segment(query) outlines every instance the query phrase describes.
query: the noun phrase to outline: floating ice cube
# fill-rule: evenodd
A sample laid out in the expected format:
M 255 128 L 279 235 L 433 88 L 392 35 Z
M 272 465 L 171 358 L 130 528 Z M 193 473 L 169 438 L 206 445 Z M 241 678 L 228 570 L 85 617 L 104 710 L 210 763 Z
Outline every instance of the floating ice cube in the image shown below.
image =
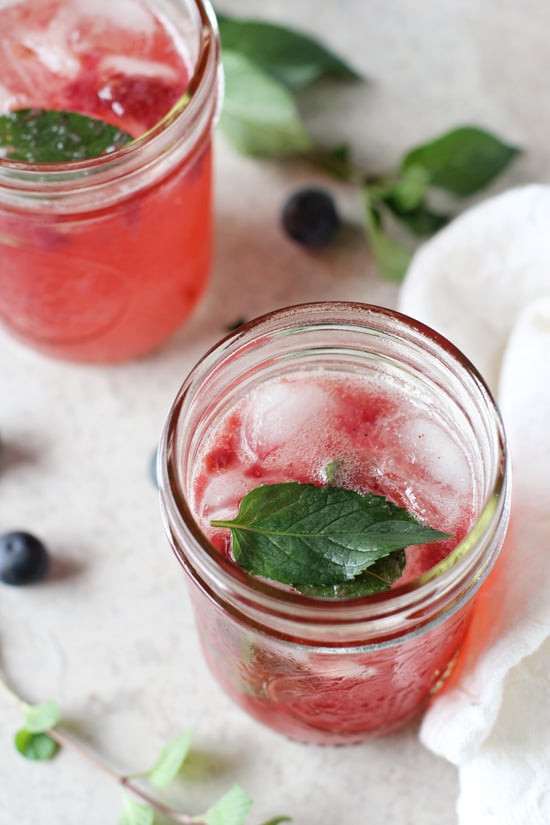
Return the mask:
M 199 507 L 202 516 L 212 519 L 218 519 L 235 516 L 240 502 L 252 485 L 250 481 L 243 476 L 241 469 L 237 469 L 226 471 L 212 477 L 206 484 Z
M 165 80 L 170 83 L 175 83 L 180 79 L 176 68 L 159 62 L 120 55 L 113 55 L 105 58 L 101 61 L 100 67 L 100 71 L 105 74 L 116 75 L 153 77 Z
M 418 468 L 419 474 L 431 479 L 444 487 L 451 488 L 454 493 L 462 497 L 467 496 L 471 486 L 471 471 L 466 455 L 459 445 L 442 423 L 429 416 L 407 417 L 401 423 L 399 434 L 399 445 L 410 465 Z
M 106 25 L 110 28 L 114 26 L 128 31 L 137 32 L 141 34 L 152 34 L 156 24 L 155 18 L 140 0 L 73 0 L 73 6 L 79 15 L 93 15 L 94 19 L 103 18 Z
M 38 72 L 44 69 L 54 74 L 62 75 L 68 79 L 75 77 L 80 70 L 80 61 L 72 52 L 68 44 L 68 30 L 55 19 L 46 29 L 36 30 L 30 30 L 22 34 L 20 42 L 25 50 L 33 54 L 33 62 Z
M 296 440 L 295 449 L 300 454 L 300 439 L 308 439 L 309 446 L 316 426 L 322 426 L 332 402 L 330 396 L 322 387 L 306 378 L 300 381 L 286 380 L 266 384 L 254 391 L 247 410 L 243 416 L 242 434 L 245 451 L 261 459 L 283 446 L 288 446 L 289 441 Z

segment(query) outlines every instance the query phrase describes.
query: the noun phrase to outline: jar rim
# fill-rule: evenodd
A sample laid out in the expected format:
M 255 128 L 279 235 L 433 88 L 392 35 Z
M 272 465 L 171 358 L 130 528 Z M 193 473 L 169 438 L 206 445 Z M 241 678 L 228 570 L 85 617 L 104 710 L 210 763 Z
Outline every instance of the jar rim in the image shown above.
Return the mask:
M 485 578 L 496 558 L 497 552 L 472 571 L 472 550 L 500 519 L 508 520 L 510 491 L 509 476 L 509 459 L 502 419 L 490 389 L 478 370 L 465 354 L 443 335 L 420 321 L 390 308 L 352 301 L 320 301 L 298 304 L 271 311 L 249 321 L 227 335 L 211 347 L 191 370 L 181 387 L 168 414 L 160 441 L 158 455 L 158 475 L 163 519 L 168 535 L 174 538 L 173 526 L 179 534 L 184 533 L 200 547 L 203 569 L 222 576 L 225 584 L 237 589 L 242 599 L 261 598 L 270 609 L 309 614 L 320 611 L 330 613 L 332 620 L 349 620 L 359 611 L 372 608 L 377 618 L 402 607 L 408 607 L 421 600 L 435 583 L 442 588 L 453 588 L 458 573 L 475 573 L 477 585 Z M 196 381 L 200 382 L 223 352 L 255 331 L 278 321 L 278 332 L 297 327 L 301 318 L 319 312 L 325 314 L 327 321 L 318 320 L 318 325 L 351 324 L 364 327 L 367 319 L 390 319 L 402 330 L 407 329 L 415 339 L 422 340 L 436 352 L 441 353 L 472 379 L 484 404 L 488 406 L 492 419 L 494 439 L 500 459 L 494 468 L 493 481 L 478 516 L 467 534 L 442 561 L 418 577 L 384 592 L 366 596 L 322 597 L 307 595 L 280 586 L 250 574 L 214 547 L 201 530 L 179 486 L 173 440 L 179 416 L 187 394 Z M 186 558 L 174 539 L 172 545 L 179 562 L 194 567 L 195 559 Z M 364 318 L 360 321 L 351 319 L 359 314 Z
M 166 114 L 146 132 L 112 151 L 96 157 L 55 163 L 29 162 L 0 157 L 0 187 L 6 185 L 15 189 L 38 185 L 45 188 L 50 184 L 67 183 L 72 187 L 78 179 L 86 180 L 95 174 L 119 169 L 121 165 L 132 164 L 145 148 L 154 147 L 176 128 L 181 129 L 196 119 L 204 106 L 204 86 L 210 88 L 216 81 L 219 57 L 219 34 L 217 21 L 210 0 L 193 0 L 198 14 L 200 30 L 200 46 L 196 62 L 185 91 Z

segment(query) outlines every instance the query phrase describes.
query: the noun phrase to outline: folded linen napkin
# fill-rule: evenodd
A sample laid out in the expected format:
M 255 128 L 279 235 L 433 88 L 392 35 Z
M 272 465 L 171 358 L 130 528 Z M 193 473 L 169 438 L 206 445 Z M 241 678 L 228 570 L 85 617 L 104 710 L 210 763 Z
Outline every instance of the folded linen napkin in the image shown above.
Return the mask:
M 424 719 L 420 736 L 425 746 L 459 766 L 460 792 L 457 806 L 459 825 L 550 825 L 550 186 L 532 185 L 508 191 L 467 211 L 421 248 L 414 258 L 401 289 L 399 308 L 443 333 L 467 354 L 487 380 L 495 394 L 503 416 L 512 459 L 513 480 L 511 524 L 503 553 L 486 585 L 481 590 L 468 638 L 450 683 L 434 700 Z

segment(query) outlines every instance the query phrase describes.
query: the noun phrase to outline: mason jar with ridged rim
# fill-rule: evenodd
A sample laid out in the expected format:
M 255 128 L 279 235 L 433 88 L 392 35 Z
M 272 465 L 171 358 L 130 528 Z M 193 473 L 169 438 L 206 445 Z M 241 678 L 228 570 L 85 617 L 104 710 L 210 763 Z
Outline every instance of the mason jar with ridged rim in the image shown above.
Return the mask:
M 15 73 L 11 98 L 4 71 L 0 96 L 0 111 L 36 106 L 55 109 L 70 107 L 89 115 L 90 105 L 101 114 L 93 115 L 117 125 L 117 118 L 145 123 L 135 140 L 98 158 L 41 164 L 7 158 L 0 149 L 0 320 L 21 341 L 51 356 L 82 362 L 118 362 L 140 357 L 159 347 L 191 313 L 207 287 L 212 249 L 212 129 L 222 101 L 218 24 L 207 0 L 125 0 L 125 6 L 55 0 L 26 13 L 25 3 L 0 2 L 0 55 L 5 43 L 14 60 L 35 62 L 44 59 L 44 76 L 63 59 L 68 67 L 55 74 L 59 87 L 18 90 L 17 83 L 27 70 Z M 152 57 L 141 55 L 138 45 L 130 55 L 129 42 L 150 8 L 159 23 L 154 34 L 142 35 Z M 94 50 L 106 49 L 112 12 L 116 25 L 128 28 L 115 54 L 104 53 L 100 60 Z M 186 86 L 159 122 L 152 123 L 155 106 L 170 100 L 170 83 Z M 181 57 L 181 77 L 174 66 L 162 63 L 171 46 L 157 44 L 163 31 L 168 44 L 173 44 L 174 55 Z M 19 13 L 12 33 L 3 15 Z M 60 35 L 66 9 L 75 15 Z M 107 34 L 101 35 L 100 16 L 104 13 Z M 124 101 L 130 101 L 131 115 L 124 108 Z
M 227 337 L 202 358 L 184 382 L 169 413 L 161 441 L 158 466 L 163 518 L 170 543 L 185 572 L 199 636 L 209 667 L 224 691 L 257 720 L 292 738 L 320 744 L 345 744 L 390 732 L 419 714 L 447 677 L 462 645 L 478 592 L 501 550 L 508 522 L 510 489 L 507 453 L 501 419 L 486 384 L 469 361 L 447 340 L 421 323 L 389 309 L 355 303 L 320 303 L 281 309 L 248 323 Z M 446 425 L 467 460 L 473 509 L 466 534 L 443 559 L 417 577 L 396 582 L 389 591 L 370 596 L 329 598 L 312 597 L 249 574 L 206 538 L 193 487 L 206 443 L 220 420 L 269 380 L 299 375 L 307 382 L 312 370 L 369 379 L 373 386 L 399 382 L 416 409 L 419 403 Z

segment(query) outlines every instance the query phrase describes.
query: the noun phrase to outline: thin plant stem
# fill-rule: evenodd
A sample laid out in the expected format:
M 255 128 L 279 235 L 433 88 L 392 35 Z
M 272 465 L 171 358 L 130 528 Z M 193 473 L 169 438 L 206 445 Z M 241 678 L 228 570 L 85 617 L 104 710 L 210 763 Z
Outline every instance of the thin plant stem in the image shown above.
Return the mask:
M 201 825 L 200 821 L 185 813 L 179 812 L 155 798 L 146 791 L 131 777 L 120 773 L 106 764 L 97 756 L 85 748 L 78 742 L 59 729 L 55 728 L 45 731 L 60 747 L 72 752 L 115 781 L 123 788 L 141 800 L 172 821 L 181 825 Z M 30 707 L 0 678 L 0 692 L 14 704 L 24 711 Z

